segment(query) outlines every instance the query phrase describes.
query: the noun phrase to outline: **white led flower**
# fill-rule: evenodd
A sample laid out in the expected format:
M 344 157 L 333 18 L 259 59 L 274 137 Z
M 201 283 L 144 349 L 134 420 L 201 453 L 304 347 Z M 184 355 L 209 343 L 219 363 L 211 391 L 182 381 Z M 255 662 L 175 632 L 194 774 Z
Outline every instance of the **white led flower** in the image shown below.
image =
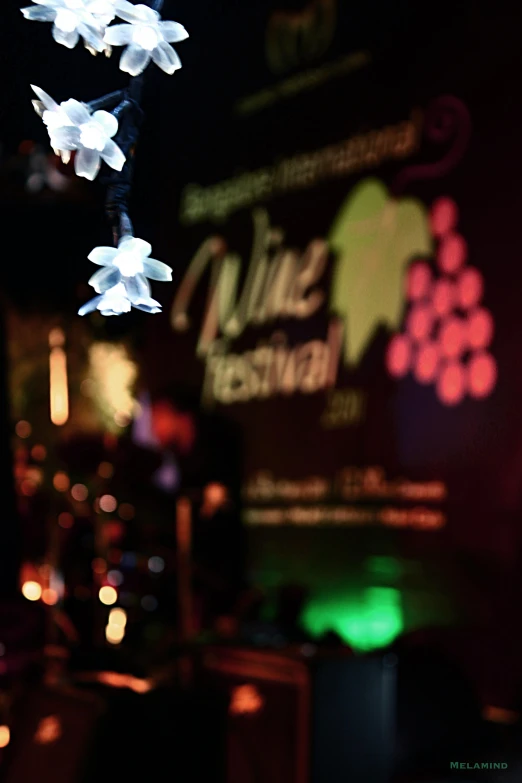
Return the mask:
M 149 257 L 152 249 L 150 244 L 138 238 L 127 236 L 121 239 L 117 248 L 107 247 L 97 247 L 89 255 L 89 260 L 103 267 L 90 278 L 89 283 L 99 295 L 80 309 L 80 316 L 97 309 L 104 314 L 118 314 L 117 309 L 121 313 L 130 311 L 131 306 L 149 313 L 161 313 L 161 305 L 151 297 L 151 288 L 146 278 L 161 281 L 172 281 L 172 269 L 162 262 Z M 111 307 L 106 306 L 110 298 Z
M 112 139 L 118 131 L 118 122 L 112 114 L 102 110 L 91 113 L 85 105 L 73 99 L 58 104 L 40 88 L 33 86 L 34 91 L 40 100 L 33 104 L 47 126 L 52 148 L 67 159 L 72 151 L 76 151 L 75 168 L 77 175 L 92 180 L 97 176 L 103 159 L 114 170 L 121 171 L 126 159 L 122 151 Z
M 103 40 L 106 26 L 113 20 L 116 14 L 116 6 L 120 0 L 34 0 L 36 5 L 21 9 L 25 19 L 54 23 L 52 33 L 55 40 L 59 43 L 71 49 L 75 47 L 81 35 L 86 47 L 95 52 L 102 52 L 107 47 Z
M 152 59 L 160 68 L 168 74 L 172 74 L 181 67 L 181 61 L 170 43 L 179 42 L 188 38 L 188 33 L 181 24 L 171 21 L 162 21 L 158 12 L 142 4 L 134 5 L 126 0 L 118 0 L 117 7 L 117 16 L 129 23 L 115 25 L 107 29 L 104 39 L 105 43 L 112 46 L 126 46 L 120 61 L 120 69 L 134 76 L 142 73 Z

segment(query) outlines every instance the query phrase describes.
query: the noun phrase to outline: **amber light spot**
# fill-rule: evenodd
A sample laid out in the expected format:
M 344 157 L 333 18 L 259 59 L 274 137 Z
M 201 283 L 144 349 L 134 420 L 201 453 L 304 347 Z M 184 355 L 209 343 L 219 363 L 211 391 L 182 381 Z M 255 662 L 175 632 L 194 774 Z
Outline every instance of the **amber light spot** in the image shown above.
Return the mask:
M 235 688 L 232 693 L 229 711 L 233 715 L 255 714 L 261 711 L 264 705 L 264 699 L 255 685 L 242 685 Z

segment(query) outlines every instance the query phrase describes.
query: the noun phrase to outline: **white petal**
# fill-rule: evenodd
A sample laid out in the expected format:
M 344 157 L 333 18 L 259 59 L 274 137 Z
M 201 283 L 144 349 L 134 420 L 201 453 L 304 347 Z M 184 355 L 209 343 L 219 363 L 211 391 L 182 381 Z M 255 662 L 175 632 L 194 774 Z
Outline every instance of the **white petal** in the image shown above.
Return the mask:
M 104 131 L 109 138 L 112 138 L 118 132 L 118 120 L 110 113 L 103 110 L 94 112 L 91 118 L 101 125 Z
M 88 302 L 79 309 L 78 314 L 81 316 L 85 315 L 96 310 L 103 297 L 101 296 L 97 296 Z
M 34 6 L 21 9 L 22 13 L 26 19 L 40 21 L 54 21 L 57 12 L 53 9 L 48 7 L 43 7 Z
M 116 248 L 105 246 L 101 246 L 93 249 L 87 259 L 100 266 L 107 266 L 112 264 L 118 253 L 118 249 Z
M 110 139 L 101 153 L 102 159 L 112 168 L 117 171 L 121 171 L 126 161 L 126 157 L 118 145 L 111 139 Z
M 143 261 L 144 273 L 147 278 L 163 282 L 172 281 L 172 269 L 167 264 L 154 259 L 148 258 Z
M 104 49 L 103 37 L 99 30 L 90 25 L 81 23 L 78 27 L 78 31 L 82 37 L 85 45 L 97 52 L 102 52 Z
M 32 89 L 47 110 L 52 111 L 57 110 L 59 107 L 57 103 L 44 91 L 40 88 L 34 85 L 30 85 Z
M 150 314 L 156 314 L 162 312 L 162 308 L 159 302 L 151 298 L 138 302 L 132 304 L 134 308 L 141 310 Z
M 179 57 L 170 44 L 162 41 L 152 52 L 152 59 L 163 71 L 170 75 L 182 67 L 181 62 Z
M 133 4 L 125 0 L 116 0 L 114 6 L 118 17 L 123 20 L 129 22 L 135 22 L 146 21 L 149 17 L 144 16 L 143 10 L 143 6 Z
M 53 8 L 58 7 L 62 7 L 63 5 L 63 0 L 33 0 L 35 3 L 40 5 L 47 6 Z
M 98 151 L 82 148 L 75 158 L 75 170 L 77 175 L 85 178 L 91 181 L 95 179 L 99 171 L 101 163 L 100 155 Z
M 51 146 L 60 150 L 74 150 L 78 149 L 80 138 L 80 132 L 78 128 L 74 126 L 68 126 L 52 129 L 50 133 Z
M 73 49 L 76 45 L 79 39 L 79 34 L 77 30 L 70 32 L 64 32 L 55 25 L 53 25 L 53 29 L 52 31 L 53 37 L 57 43 L 59 43 L 65 46 L 70 49 Z
M 147 242 L 139 238 L 125 236 L 120 241 L 118 247 L 119 251 L 125 249 L 126 252 L 132 252 L 137 254 L 142 260 L 148 257 L 152 250 L 152 246 Z
M 105 292 L 119 283 L 121 279 L 121 274 L 117 268 L 110 266 L 104 266 L 92 275 L 88 282 L 94 288 L 96 292 L 100 294 Z
M 131 42 L 132 38 L 133 29 L 131 24 L 120 24 L 109 27 L 105 32 L 104 41 L 113 46 L 120 46 L 128 44 Z
M 138 274 L 133 277 L 124 279 L 125 288 L 129 299 L 131 303 L 136 304 L 140 303 L 144 300 L 149 299 L 151 291 L 150 286 L 143 274 Z
M 151 53 L 134 44 L 130 44 L 125 50 L 120 60 L 120 69 L 123 71 L 128 73 L 132 76 L 136 76 L 143 72 L 143 71 L 150 61 L 151 57 Z
M 74 99 L 69 99 L 68 101 L 62 102 L 60 106 L 74 125 L 81 125 L 89 122 L 91 116 L 87 108 L 80 102 Z
M 166 42 L 179 42 L 187 39 L 189 35 L 183 25 L 173 21 L 160 22 L 160 30 Z

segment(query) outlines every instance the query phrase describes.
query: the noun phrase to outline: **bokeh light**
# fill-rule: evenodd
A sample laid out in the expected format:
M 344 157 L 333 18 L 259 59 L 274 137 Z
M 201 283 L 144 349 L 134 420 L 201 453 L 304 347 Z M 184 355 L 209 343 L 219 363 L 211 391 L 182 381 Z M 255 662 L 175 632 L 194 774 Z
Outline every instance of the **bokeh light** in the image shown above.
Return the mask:
M 125 627 L 127 622 L 127 614 L 124 609 L 119 608 L 115 608 L 110 611 L 109 620 L 109 624 L 116 625 L 116 626 Z
M 431 229 L 434 236 L 438 238 L 445 236 L 456 227 L 458 220 L 458 208 L 454 200 L 448 197 L 441 197 L 433 204 L 430 215 Z
M 440 317 L 444 317 L 449 314 L 453 310 L 456 300 L 456 290 L 454 284 L 449 280 L 445 278 L 442 278 L 435 283 L 433 289 L 432 304 L 435 314 Z
M 442 323 L 440 331 L 440 345 L 442 353 L 447 357 L 453 359 L 458 358 L 467 349 L 467 330 L 465 322 L 462 319 L 455 316 L 449 318 Z
M 116 509 L 118 504 L 116 499 L 111 495 L 104 495 L 100 498 L 99 503 L 100 509 L 104 512 L 109 513 L 113 513 Z
M 9 745 L 10 741 L 10 731 L 9 727 L 5 725 L 0 725 L 0 748 L 5 748 Z
M 49 606 L 55 605 L 58 601 L 59 597 L 57 591 L 51 588 L 48 588 L 42 591 L 42 599 L 43 603 Z
M 457 282 L 458 302 L 461 308 L 468 310 L 479 304 L 483 296 L 484 290 L 484 282 L 482 274 L 476 268 L 470 267 L 463 271 Z
M 67 529 L 73 527 L 74 523 L 74 519 L 73 515 L 68 512 L 62 512 L 58 517 L 58 523 L 62 528 Z
M 494 328 L 494 323 L 493 318 L 490 312 L 483 308 L 480 308 L 470 313 L 467 324 L 467 337 L 469 345 L 474 349 L 487 348 L 490 344 L 493 338 Z
M 62 492 L 66 492 L 69 488 L 70 484 L 70 480 L 67 474 L 63 471 L 59 471 L 54 475 L 53 482 L 54 488 L 58 491 Z
M 437 391 L 439 398 L 443 404 L 450 406 L 454 406 L 460 403 L 464 398 L 466 390 L 466 381 L 464 369 L 459 362 L 449 362 L 442 370 L 439 376 L 437 386 Z
M 26 439 L 30 437 L 32 430 L 31 424 L 23 419 L 16 424 L 15 429 L 16 434 L 19 438 Z
M 99 589 L 99 599 L 101 603 L 108 606 L 116 603 L 118 597 L 115 588 L 109 585 L 105 585 Z
M 429 305 L 420 304 L 413 307 L 407 319 L 407 331 L 414 342 L 423 342 L 430 336 L 434 322 L 434 315 L 433 311 Z
M 412 358 L 412 350 L 409 338 L 405 335 L 397 334 L 392 339 L 389 344 L 386 357 L 386 364 L 389 372 L 393 377 L 400 378 L 406 376 L 410 369 Z
M 431 286 L 432 274 L 430 267 L 425 261 L 417 261 L 412 264 L 408 270 L 406 282 L 407 284 L 407 296 L 409 300 L 416 301 L 425 298 L 429 295 Z
M 162 557 L 154 556 L 148 559 L 148 569 L 153 573 L 160 573 L 165 569 L 165 563 Z
M 415 361 L 414 372 L 415 377 L 420 384 L 427 384 L 432 382 L 436 379 L 440 358 L 440 351 L 438 345 L 433 342 L 429 342 L 420 347 Z
M 92 568 L 93 572 L 99 575 L 105 574 L 107 570 L 107 563 L 103 558 L 99 557 L 92 560 Z
M 135 510 L 134 506 L 128 503 L 123 503 L 119 506 L 118 513 L 123 520 L 128 521 L 134 518 L 135 514 Z
M 108 624 L 105 629 L 105 633 L 107 641 L 112 644 L 119 644 L 122 642 L 125 635 L 125 627 L 118 625 L 112 624 Z
M 468 380 L 469 394 L 476 399 L 482 399 L 489 396 L 495 387 L 498 373 L 496 363 L 494 359 L 489 353 L 481 352 L 472 357 L 469 363 L 468 370 Z
M 98 474 L 101 478 L 108 479 L 112 478 L 114 473 L 114 469 L 113 465 L 109 462 L 101 462 L 98 468 Z
M 111 586 L 117 587 L 121 585 L 123 581 L 123 574 L 118 570 L 112 569 L 107 574 L 107 580 Z
M 34 581 L 26 581 L 22 586 L 22 593 L 25 598 L 30 601 L 38 601 L 42 596 L 42 589 L 40 584 Z
M 41 444 L 37 444 L 32 448 L 31 453 L 32 458 L 37 461 L 41 462 L 45 460 L 47 455 L 47 451 L 45 447 Z
M 437 258 L 440 269 L 444 272 L 450 274 L 455 274 L 464 264 L 467 258 L 467 244 L 464 238 L 459 234 L 449 233 L 442 241 L 438 249 Z
M 71 495 L 75 501 L 83 502 L 87 499 L 89 494 L 88 490 L 86 486 L 82 484 L 75 484 L 71 490 Z

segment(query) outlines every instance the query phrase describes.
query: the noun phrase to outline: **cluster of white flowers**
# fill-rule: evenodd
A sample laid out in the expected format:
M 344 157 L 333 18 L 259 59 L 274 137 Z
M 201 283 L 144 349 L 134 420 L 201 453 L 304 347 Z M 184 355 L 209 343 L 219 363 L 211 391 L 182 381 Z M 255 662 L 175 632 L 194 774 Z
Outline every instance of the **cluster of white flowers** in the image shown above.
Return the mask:
M 172 281 L 172 269 L 161 261 L 150 258 L 151 245 L 142 239 L 126 236 L 121 239 L 117 248 L 105 247 L 97 247 L 89 255 L 89 260 L 102 267 L 90 278 L 89 283 L 99 295 L 91 300 L 78 311 L 81 316 L 98 309 L 105 316 L 122 314 L 130 311 L 132 307 L 151 313 L 161 312 L 161 305 L 151 297 L 151 290 L 147 278 L 160 281 Z
M 39 100 L 33 101 L 33 105 L 47 127 L 52 147 L 64 162 L 69 162 L 71 151 L 76 151 L 74 164 L 77 175 L 92 180 L 97 176 L 103 159 L 114 170 L 121 171 L 126 159 L 122 151 L 113 139 L 118 130 L 118 120 L 111 114 L 102 110 L 91 113 L 87 106 L 74 99 L 70 99 L 58 105 L 49 95 L 36 86 L 31 86 Z
M 162 20 L 159 12 L 146 5 L 136 5 L 126 0 L 34 0 L 34 5 L 21 10 L 26 19 L 53 22 L 53 37 L 59 43 L 72 49 L 82 37 L 86 48 L 94 54 L 102 51 L 110 57 L 113 46 L 125 46 L 119 68 L 133 76 L 141 74 L 152 60 L 167 74 L 172 74 L 182 66 L 178 56 L 170 44 L 187 39 L 188 35 L 182 24 Z M 89 106 L 72 98 L 59 104 L 39 87 L 31 86 L 37 97 L 32 104 L 47 128 L 52 148 L 67 164 L 73 151 L 76 175 L 94 181 L 103 161 L 114 170 L 121 171 L 126 161 L 125 155 L 114 139 L 120 126 L 115 115 L 103 110 L 92 111 Z M 98 295 L 80 309 L 79 314 L 84 315 L 98 309 L 103 315 L 118 315 L 130 311 L 132 307 L 151 313 L 161 312 L 161 305 L 151 297 L 151 290 L 147 278 L 162 281 L 172 280 L 172 270 L 165 264 L 150 257 L 151 245 L 129 235 L 121 238 L 117 248 L 99 247 L 93 250 L 88 259 L 102 267 L 89 281 Z M 117 17 L 125 23 L 108 27 Z
M 21 9 L 25 17 L 30 20 L 53 22 L 53 37 L 59 43 L 69 48 L 74 48 L 81 37 L 86 47 L 93 53 L 105 52 L 109 57 L 113 46 L 126 46 L 120 61 L 120 69 L 134 76 L 143 72 L 152 59 L 166 74 L 172 74 L 181 67 L 180 59 L 170 44 L 185 40 L 189 35 L 181 24 L 171 21 L 162 21 L 160 14 L 144 4 L 135 5 L 127 0 L 34 0 L 35 5 Z M 126 23 L 108 27 L 116 17 Z

